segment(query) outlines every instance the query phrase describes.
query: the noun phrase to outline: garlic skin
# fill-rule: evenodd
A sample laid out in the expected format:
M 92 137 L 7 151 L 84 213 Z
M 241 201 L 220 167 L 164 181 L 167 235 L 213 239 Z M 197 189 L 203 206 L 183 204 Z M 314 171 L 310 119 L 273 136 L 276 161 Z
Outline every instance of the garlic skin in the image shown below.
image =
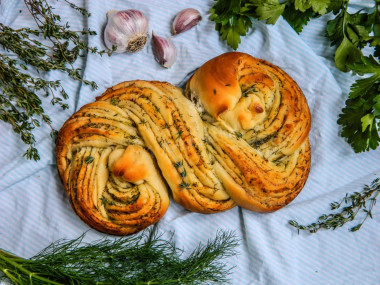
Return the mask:
M 154 56 L 157 62 L 166 68 L 170 68 L 175 62 L 177 58 L 177 50 L 175 46 L 172 41 L 168 38 L 166 38 L 158 36 L 153 32 L 152 33 L 153 50 Z
M 202 19 L 202 17 L 199 11 L 190 7 L 179 12 L 176 16 L 173 22 L 172 30 L 172 34 L 175 35 L 179 34 L 188 30 L 197 25 Z
M 112 10 L 107 13 L 108 21 L 104 33 L 104 41 L 107 48 L 112 50 L 115 45 L 117 48 L 115 52 L 118 53 L 129 52 L 133 53 L 138 51 L 142 49 L 145 45 L 147 41 L 148 37 L 148 29 L 149 25 L 148 20 L 144 14 L 140 11 L 131 9 L 130 10 L 118 11 Z

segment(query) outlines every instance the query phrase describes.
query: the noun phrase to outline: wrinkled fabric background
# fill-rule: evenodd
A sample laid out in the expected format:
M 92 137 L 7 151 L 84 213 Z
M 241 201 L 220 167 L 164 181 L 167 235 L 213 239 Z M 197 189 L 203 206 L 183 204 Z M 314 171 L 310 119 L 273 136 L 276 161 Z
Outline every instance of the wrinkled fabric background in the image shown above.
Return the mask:
M 254 22 L 254 28 L 243 38 L 238 50 L 269 61 L 279 66 L 294 78 L 306 95 L 312 114 L 312 126 L 310 134 L 312 154 L 311 172 L 305 187 L 296 199 L 288 206 L 274 213 L 262 214 L 251 212 L 237 207 L 227 212 L 211 215 L 205 215 L 189 212 L 172 201 L 167 213 L 158 224 L 158 229 L 165 237 L 174 232 L 173 238 L 178 247 L 191 251 L 201 242 L 214 238 L 218 229 L 234 231 L 241 240 L 237 256 L 226 259 L 227 264 L 235 267 L 231 276 L 232 284 L 380 284 L 379 234 L 380 218 L 380 206 L 375 206 L 372 220 L 368 220 L 359 232 L 353 233 L 348 231 L 355 223 L 333 231 L 322 231 L 314 235 L 303 233 L 298 235 L 296 230 L 288 225 L 288 220 L 293 219 L 305 224 L 313 222 L 323 213 L 329 212 L 329 203 L 340 200 L 348 192 L 359 191 L 379 174 L 380 149 L 356 155 L 351 148 L 339 135 L 339 127 L 336 122 L 353 80 L 351 75 L 340 72 L 334 67 L 333 58 L 334 50 L 324 35 L 325 22 L 333 16 L 327 15 L 310 22 L 301 35 L 296 34 L 285 20 L 280 19 L 274 27 L 260 22 Z M 201 11 L 203 19 L 197 27 L 172 39 L 178 50 L 178 60 L 171 69 L 164 69 L 154 61 L 150 40 L 143 50 L 135 54 L 118 54 L 106 56 L 89 55 L 76 63 L 84 69 L 83 78 L 95 81 L 99 87 L 96 91 L 69 79 L 58 72 L 41 75 L 48 79 L 60 79 L 69 96 L 69 109 L 64 111 L 50 105 L 48 99 L 44 101 L 44 109 L 52 118 L 54 127 L 58 129 L 71 114 L 85 104 L 91 102 L 109 87 L 123 81 L 138 79 L 166 81 L 176 85 L 190 72 L 209 59 L 230 50 L 220 39 L 207 14 L 214 1 L 193 0 L 189 1 L 150 0 L 144 1 L 72 1 L 92 13 L 90 19 L 85 19 L 63 1 L 50 1 L 64 21 L 69 21 L 73 30 L 88 27 L 99 34 L 89 38 L 89 44 L 103 49 L 102 32 L 106 22 L 106 11 L 113 9 L 119 10 L 133 8 L 143 11 L 150 20 L 150 30 L 161 36 L 169 36 L 171 23 L 176 13 L 185 8 L 192 7 Z M 64 238 L 68 239 L 75 238 L 87 231 L 86 242 L 103 237 L 114 238 L 89 229 L 72 211 L 59 178 L 55 162 L 55 150 L 47 126 L 36 129 L 37 147 L 42 159 L 38 162 L 28 161 L 22 157 L 26 147 L 14 134 L 9 125 L 0 121 L 0 247 L 24 257 L 31 257 L 52 242 Z M 34 22 L 27 10 L 23 1 L 1 0 L 0 5 L 0 22 L 15 28 L 27 26 L 34 27 Z M 372 1 L 351 1 L 350 10 L 372 7 Z

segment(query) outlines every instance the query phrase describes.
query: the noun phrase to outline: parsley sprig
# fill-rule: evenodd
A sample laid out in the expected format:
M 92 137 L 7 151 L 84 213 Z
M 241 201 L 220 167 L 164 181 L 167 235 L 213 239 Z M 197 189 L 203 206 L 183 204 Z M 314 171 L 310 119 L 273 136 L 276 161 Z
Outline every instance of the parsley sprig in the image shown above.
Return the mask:
M 229 1 L 222 0 L 218 0 L 216 4 L 211 8 L 211 14 L 210 19 L 216 23 L 215 28 L 219 33 L 222 39 L 226 41 L 232 48 L 236 50 L 241 41 L 240 37 L 246 35 L 246 34 L 252 26 L 252 22 L 249 16 L 245 15 L 244 6 L 245 1 L 239 0 L 233 0 Z
M 252 19 L 265 20 L 267 24 L 275 24 L 280 16 L 282 15 L 299 34 L 305 25 L 309 22 L 310 19 L 318 17 L 332 11 L 334 12 L 339 11 L 345 0 L 330 1 L 328 0 L 305 0 L 301 1 L 297 0 L 280 1 L 276 0 L 216 0 L 216 2 L 210 11 L 211 14 L 210 19 L 215 22 L 215 28 L 230 47 L 236 50 L 241 42 L 241 36 L 245 36 L 252 26 Z
M 338 124 L 342 125 L 342 130 L 341 135 L 346 138 L 348 142 L 353 148 L 355 152 L 360 152 L 377 148 L 380 140 L 379 135 L 379 130 L 380 124 L 377 122 L 380 118 L 380 64 L 373 56 L 365 57 L 361 57 L 361 63 L 356 63 L 349 66 L 353 71 L 362 74 L 373 74 L 370 77 L 359 79 L 351 86 L 351 90 L 347 99 L 338 120 Z

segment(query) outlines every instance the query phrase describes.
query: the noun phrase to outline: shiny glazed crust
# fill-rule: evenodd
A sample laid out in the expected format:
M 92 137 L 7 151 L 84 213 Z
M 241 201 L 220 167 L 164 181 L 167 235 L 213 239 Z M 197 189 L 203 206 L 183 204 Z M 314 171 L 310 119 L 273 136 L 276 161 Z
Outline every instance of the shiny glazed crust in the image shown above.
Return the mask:
M 164 82 L 138 80 L 121 83 L 109 89 L 93 103 L 85 105 L 62 125 L 57 140 L 57 166 L 72 208 L 83 221 L 99 231 L 119 235 L 133 234 L 160 220 L 169 207 L 168 185 L 175 201 L 187 209 L 198 213 L 215 213 L 228 210 L 237 205 L 253 211 L 268 212 L 279 209 L 293 200 L 304 186 L 310 169 L 310 148 L 308 138 L 310 126 L 310 114 L 306 100 L 298 85 L 281 69 L 267 62 L 252 57 L 246 54 L 234 52 L 224 54 L 209 61 L 199 68 L 188 83 L 184 97 L 181 89 Z
M 228 193 L 238 205 L 250 210 L 262 212 L 268 212 L 276 210 L 286 205 L 296 197 L 303 187 L 308 177 L 310 166 L 310 149 L 308 137 L 311 121 L 310 112 L 305 98 L 301 90 L 294 80 L 280 68 L 260 59 L 255 58 L 247 54 L 236 52 L 230 52 L 211 59 L 198 69 L 187 84 L 186 96 L 195 102 L 200 108 L 204 108 L 203 118 L 206 126 L 208 137 L 208 151 L 214 155 L 216 162 L 213 167 Z
M 69 119 L 60 130 L 57 141 L 57 166 L 69 199 L 74 210 L 82 220 L 97 230 L 113 234 L 132 234 L 158 221 L 168 209 L 169 201 L 166 186 L 162 178 L 164 177 L 172 192 L 174 200 L 190 210 L 203 213 L 213 213 L 230 209 L 236 204 L 224 190 L 223 186 L 214 172 L 204 143 L 203 124 L 193 104 L 183 96 L 182 90 L 167 83 L 142 81 L 132 81 L 119 84 L 109 89 L 95 102 L 84 106 Z

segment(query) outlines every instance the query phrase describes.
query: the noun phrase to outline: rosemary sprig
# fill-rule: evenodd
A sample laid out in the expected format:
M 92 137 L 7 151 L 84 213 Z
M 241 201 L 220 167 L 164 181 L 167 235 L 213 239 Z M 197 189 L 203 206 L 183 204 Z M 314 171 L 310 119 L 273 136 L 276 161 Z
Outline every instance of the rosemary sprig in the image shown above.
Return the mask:
M 62 23 L 59 15 L 53 13 L 53 7 L 45 0 L 23 0 L 26 6 L 37 24 L 37 29 L 25 28 L 15 29 L 0 23 L 0 44 L 8 54 L 0 53 L 0 120 L 9 123 L 25 144 L 29 146 L 24 155 L 28 159 L 39 160 L 39 155 L 35 145 L 34 129 L 44 123 L 51 128 L 53 138 L 55 132 L 51 125 L 51 120 L 42 107 L 41 98 L 51 96 L 51 105 L 59 105 L 63 110 L 69 107 L 63 101 L 69 97 L 59 80 L 51 81 L 38 77 L 32 76 L 27 72 L 29 68 L 39 74 L 55 70 L 61 71 L 65 75 L 86 85 L 90 85 L 94 89 L 98 88 L 96 83 L 82 78 L 80 69 L 73 66 L 77 59 L 85 55 L 89 52 L 102 55 L 107 51 L 100 51 L 95 47 L 89 47 L 82 36 L 91 36 L 97 33 L 90 30 L 72 31 L 68 23 Z M 65 0 L 73 9 L 77 10 L 86 17 L 90 16 L 85 9 L 79 7 Z
M 150 284 L 226 284 L 232 269 L 222 262 L 222 259 L 236 254 L 235 248 L 238 244 L 237 238 L 230 232 L 219 231 L 214 239 L 209 241 L 204 245 L 200 244 L 196 249 L 185 258 L 181 258 L 182 250 L 178 249 L 172 239 L 166 240 L 160 235 L 153 231 L 145 231 L 133 236 L 120 238 L 115 240 L 102 239 L 89 244 L 82 244 L 84 235 L 76 239 L 67 241 L 58 241 L 52 244 L 31 259 L 27 260 L 0 249 L 0 269 L 4 274 L 0 279 L 9 281 L 15 284 Z
M 331 229 L 335 230 L 336 228 L 341 227 L 347 223 L 353 221 L 359 212 L 364 212 L 365 215 L 362 221 L 358 224 L 350 229 L 351 233 L 360 229 L 368 217 L 372 218 L 372 209 L 376 203 L 376 199 L 380 192 L 380 179 L 378 178 L 373 180 L 370 186 L 365 185 L 361 192 L 355 192 L 349 195 L 347 192 L 346 196 L 339 202 L 334 202 L 330 204 L 332 210 L 342 209 L 339 213 L 325 214 L 319 217 L 317 222 L 307 225 L 301 225 L 297 222 L 293 220 L 289 220 L 289 224 L 297 228 L 299 233 L 300 229 L 311 233 L 315 233 L 321 229 Z M 343 204 L 348 206 L 340 208 Z

